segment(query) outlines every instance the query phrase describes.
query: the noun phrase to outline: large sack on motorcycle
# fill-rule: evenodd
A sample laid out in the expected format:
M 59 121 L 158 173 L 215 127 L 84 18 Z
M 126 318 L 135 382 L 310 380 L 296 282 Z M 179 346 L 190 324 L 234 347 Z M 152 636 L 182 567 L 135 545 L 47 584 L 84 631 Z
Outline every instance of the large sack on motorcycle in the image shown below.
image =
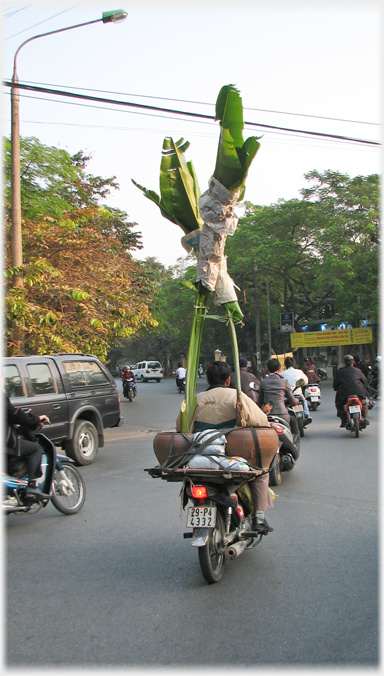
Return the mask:
M 245 459 L 253 467 L 267 471 L 278 449 L 279 442 L 276 430 L 270 427 L 240 427 L 230 431 L 226 436 L 227 441 L 225 454 L 230 457 L 239 456 Z
M 249 428 L 245 427 L 233 429 L 225 435 L 227 440 L 225 450 L 225 454 L 229 457 L 241 456 L 253 467 L 267 471 L 278 449 L 278 434 L 272 427 L 259 427 Z M 154 439 L 154 451 L 157 459 L 161 465 L 168 459 L 170 461 L 176 457 L 188 452 L 193 440 L 194 435 L 190 434 L 173 432 L 159 432 Z

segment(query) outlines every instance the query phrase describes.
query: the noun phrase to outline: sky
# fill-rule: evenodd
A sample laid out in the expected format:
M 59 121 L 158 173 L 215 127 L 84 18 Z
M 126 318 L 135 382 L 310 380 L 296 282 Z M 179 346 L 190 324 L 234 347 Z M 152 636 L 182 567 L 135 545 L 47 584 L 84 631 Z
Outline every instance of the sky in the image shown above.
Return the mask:
M 102 97 L 214 116 L 214 105 L 221 86 L 234 83 L 242 95 L 245 122 L 344 136 L 362 140 L 381 141 L 380 39 L 383 25 L 380 0 L 329 0 L 300 2 L 293 0 L 220 0 L 165 0 L 161 2 L 148 0 L 82 1 L 17 2 L 3 1 L 3 80 L 11 80 L 15 52 L 24 40 L 42 33 L 101 18 L 103 10 L 124 9 L 129 17 L 119 24 L 96 23 L 32 41 L 22 48 L 17 58 L 17 71 L 20 82 L 31 83 Z M 120 187 L 106 202 L 126 211 L 143 236 L 144 249 L 132 255 L 140 260 L 152 255 L 169 267 L 186 254 L 180 244 L 182 229 L 161 217 L 160 212 L 131 182 L 132 178 L 140 184 L 159 193 L 159 171 L 163 138 L 169 136 L 187 139 L 191 144 L 186 157 L 194 163 L 201 192 L 206 190 L 215 165 L 220 125 L 212 121 L 195 121 L 178 114 L 167 114 L 23 91 L 20 100 L 20 135 L 34 136 L 47 145 L 63 148 L 72 154 L 80 150 L 92 155 L 87 171 L 105 177 L 115 176 Z M 382 173 L 382 152 L 379 147 L 245 125 L 244 136 L 259 135 L 261 146 L 247 177 L 245 199 L 260 206 L 300 197 L 300 190 L 309 185 L 304 176 L 308 171 L 338 171 L 352 176 Z M 10 88 L 3 86 L 3 135 L 10 135 Z

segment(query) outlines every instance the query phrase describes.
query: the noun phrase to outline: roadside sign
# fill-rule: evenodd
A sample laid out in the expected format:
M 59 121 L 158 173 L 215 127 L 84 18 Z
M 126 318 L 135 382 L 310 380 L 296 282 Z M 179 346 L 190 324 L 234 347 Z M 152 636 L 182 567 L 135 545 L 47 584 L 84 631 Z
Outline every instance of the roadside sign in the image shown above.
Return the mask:
M 294 318 L 293 313 L 280 313 L 280 328 L 281 332 L 293 332 L 294 330 Z

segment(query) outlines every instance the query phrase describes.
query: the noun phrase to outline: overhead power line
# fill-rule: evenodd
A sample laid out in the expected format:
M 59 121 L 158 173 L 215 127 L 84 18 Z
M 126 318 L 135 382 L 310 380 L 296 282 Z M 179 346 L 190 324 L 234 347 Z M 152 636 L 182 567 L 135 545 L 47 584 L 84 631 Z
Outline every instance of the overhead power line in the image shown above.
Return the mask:
M 17 33 L 5 38 L 5 40 L 8 40 L 36 27 L 61 15 L 77 7 L 79 5 L 74 5 L 76 6 L 71 7 L 56 14 L 35 24 L 34 25 L 22 30 Z
M 94 89 L 82 87 L 72 87 L 72 89 L 82 91 L 91 91 L 99 93 L 111 94 L 123 96 L 131 96 L 139 98 L 187 103 L 195 105 L 213 106 L 214 104 L 205 102 L 149 95 L 115 91 Z M 248 110 L 258 112 L 263 112 L 282 115 L 288 115 L 292 116 L 303 117 L 356 124 L 360 124 L 374 126 L 380 126 L 380 123 L 360 121 L 338 118 L 300 113 L 245 107 L 244 105 L 244 110 Z M 50 83 L 46 83 L 31 81 L 25 81 L 25 83 L 47 87 L 51 87 L 58 86 L 68 90 L 68 85 L 54 85 Z
M 152 110 L 164 113 L 182 115 L 190 118 L 216 120 L 214 116 L 204 114 L 159 107 L 142 104 L 116 100 L 104 97 L 96 97 L 67 91 L 63 91 L 32 85 L 17 83 L 17 88 L 23 90 L 36 91 L 44 93 L 84 100 L 89 100 L 97 102 L 136 108 L 143 110 Z M 369 145 L 380 146 L 379 142 L 370 140 L 360 139 L 339 135 L 295 129 L 246 121 L 243 123 L 248 126 L 271 130 L 277 130 L 308 135 L 313 137 L 334 139 L 341 140 Z M 3 84 L 8 87 L 15 87 L 11 81 L 4 81 Z

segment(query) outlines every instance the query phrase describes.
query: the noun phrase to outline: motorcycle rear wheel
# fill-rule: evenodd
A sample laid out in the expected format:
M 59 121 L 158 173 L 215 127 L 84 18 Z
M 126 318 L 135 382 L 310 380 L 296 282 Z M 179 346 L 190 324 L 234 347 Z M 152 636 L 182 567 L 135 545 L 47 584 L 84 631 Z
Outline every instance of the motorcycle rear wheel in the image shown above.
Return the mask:
M 66 515 L 78 513 L 83 506 L 85 500 L 86 494 L 85 486 L 82 478 L 79 472 L 70 463 L 62 462 L 65 479 L 62 476 L 59 470 L 55 470 L 52 487 L 53 491 L 51 498 L 53 504 L 57 510 Z
M 354 418 L 353 421 L 355 437 L 358 438 L 359 438 L 360 429 L 359 428 L 359 420 L 358 418 Z
M 300 437 L 304 437 L 304 421 L 302 417 L 300 418 L 298 418 L 298 423 L 300 435 Z
M 280 485 L 282 481 L 281 468 L 281 458 L 280 453 L 278 453 L 275 465 L 269 473 L 269 485 L 272 486 L 276 486 Z
M 316 402 L 312 402 L 311 407 L 313 411 L 316 411 L 318 406 L 318 403 Z
M 225 558 L 222 544 L 225 534 L 225 526 L 224 519 L 220 511 L 217 511 L 215 528 L 209 530 L 209 534 L 207 544 L 198 548 L 199 560 L 202 573 L 206 581 L 210 584 L 217 582 L 222 578 L 224 571 Z

